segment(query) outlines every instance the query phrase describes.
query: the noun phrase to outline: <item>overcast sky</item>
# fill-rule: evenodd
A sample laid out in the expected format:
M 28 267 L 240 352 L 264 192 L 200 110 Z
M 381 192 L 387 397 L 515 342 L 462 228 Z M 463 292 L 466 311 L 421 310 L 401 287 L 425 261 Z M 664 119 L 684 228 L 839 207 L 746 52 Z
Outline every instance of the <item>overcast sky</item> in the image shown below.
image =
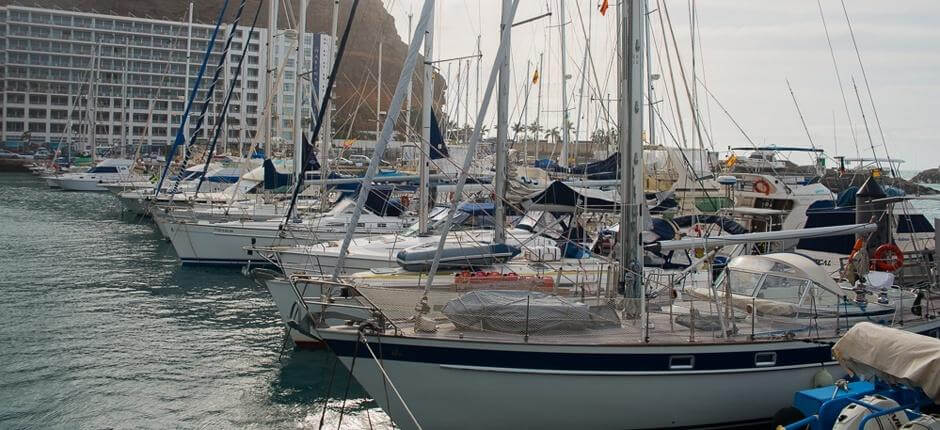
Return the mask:
M 790 2 L 710 0 L 695 3 L 698 26 L 695 73 L 756 144 L 809 146 L 809 142 L 785 82 L 789 79 L 814 143 L 828 152 L 851 156 L 871 157 L 872 151 L 852 82 L 854 76 L 876 152 L 883 157 L 885 152 L 840 0 L 820 0 L 834 49 L 846 100 L 841 94 L 816 0 Z M 940 2 L 934 0 L 908 0 L 888 3 L 874 0 L 850 0 L 846 4 L 890 155 L 908 161 L 902 168 L 919 169 L 940 165 L 940 140 L 934 127 L 940 117 Z M 543 55 L 541 123 L 547 128 L 561 126 L 561 65 L 559 0 L 521 0 L 515 21 L 552 11 L 552 17 L 514 28 L 512 37 L 513 109 L 512 123 L 519 122 L 530 76 L 526 76 L 527 61 L 534 67 Z M 613 3 L 605 18 L 596 10 L 600 0 L 567 0 L 567 60 L 570 119 L 576 123 L 585 41 L 584 27 L 590 26 L 593 71 L 586 82 L 581 113 L 582 137 L 597 125 L 598 101 L 591 104 L 589 125 L 587 107 L 589 93 L 615 96 L 614 80 L 615 25 Z M 501 0 L 437 0 L 435 54 L 438 59 L 474 54 L 478 35 L 482 35 L 482 85 L 486 82 L 498 44 Z M 700 85 L 697 89 L 702 125 L 717 150 L 749 143 Z M 651 22 L 655 46 L 652 72 L 664 75 L 656 84 L 657 99 L 670 98 L 661 105 L 664 117 L 675 118 L 659 18 L 660 11 L 654 11 Z M 692 64 L 689 1 L 668 1 L 667 5 L 687 77 L 691 81 Z M 404 40 L 408 37 L 408 13 L 418 14 L 424 0 L 384 0 Z M 672 61 L 687 135 L 692 136 L 689 106 L 674 57 Z M 451 107 L 456 99 L 457 63 L 440 64 L 441 73 L 449 75 Z M 537 91 L 532 89 L 526 114 L 531 124 L 536 117 Z M 475 98 L 475 63 L 471 63 L 470 102 Z M 658 143 L 671 144 L 669 134 L 661 131 Z M 674 136 L 681 136 L 671 118 L 667 121 Z M 488 116 L 492 125 L 495 103 Z

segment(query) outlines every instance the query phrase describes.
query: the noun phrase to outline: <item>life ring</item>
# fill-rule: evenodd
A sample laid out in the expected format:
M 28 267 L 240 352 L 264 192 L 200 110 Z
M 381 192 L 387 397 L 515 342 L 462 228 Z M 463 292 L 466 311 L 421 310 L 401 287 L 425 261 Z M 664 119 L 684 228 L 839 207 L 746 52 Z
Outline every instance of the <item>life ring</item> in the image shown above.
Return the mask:
M 754 191 L 762 194 L 769 195 L 771 191 L 771 186 L 769 182 L 764 179 L 759 179 L 754 182 L 753 187 Z
M 897 245 L 893 244 L 883 244 L 876 249 L 874 253 L 874 265 L 876 270 L 893 272 L 901 268 L 904 263 L 904 258 L 903 253 Z

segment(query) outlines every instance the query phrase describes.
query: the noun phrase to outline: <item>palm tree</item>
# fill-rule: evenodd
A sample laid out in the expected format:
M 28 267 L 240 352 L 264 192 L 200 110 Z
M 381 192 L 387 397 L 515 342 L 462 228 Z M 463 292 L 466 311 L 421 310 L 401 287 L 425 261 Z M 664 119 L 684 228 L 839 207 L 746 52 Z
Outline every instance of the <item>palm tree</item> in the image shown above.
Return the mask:
M 512 126 L 512 129 L 515 135 L 517 135 L 521 132 L 524 132 L 527 128 L 527 127 L 519 123 L 517 123 Z
M 546 139 L 552 139 L 554 143 L 561 139 L 560 138 L 560 132 L 558 127 L 553 127 L 553 128 L 545 132 L 545 135 Z
M 537 138 L 542 132 L 544 128 L 539 124 L 536 122 L 534 122 L 529 125 L 528 126 L 528 130 L 534 134 Z

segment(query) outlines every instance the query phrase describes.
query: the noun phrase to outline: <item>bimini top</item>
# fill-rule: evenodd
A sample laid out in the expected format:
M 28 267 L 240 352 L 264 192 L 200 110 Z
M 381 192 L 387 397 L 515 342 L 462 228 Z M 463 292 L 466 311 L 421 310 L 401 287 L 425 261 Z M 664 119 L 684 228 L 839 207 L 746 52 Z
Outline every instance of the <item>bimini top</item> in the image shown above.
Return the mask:
M 800 278 L 812 281 L 833 294 L 842 295 L 840 287 L 824 269 L 811 259 L 805 256 L 793 253 L 776 253 L 764 255 L 748 255 L 736 257 L 730 260 L 727 267 L 731 269 L 745 270 L 758 273 L 778 272 L 783 276 L 793 278 Z
M 825 150 L 814 148 L 790 146 L 781 146 L 772 145 L 768 146 L 761 146 L 739 147 L 729 148 L 733 151 L 745 151 L 749 150 L 756 151 L 767 151 L 790 152 L 810 152 L 821 153 Z

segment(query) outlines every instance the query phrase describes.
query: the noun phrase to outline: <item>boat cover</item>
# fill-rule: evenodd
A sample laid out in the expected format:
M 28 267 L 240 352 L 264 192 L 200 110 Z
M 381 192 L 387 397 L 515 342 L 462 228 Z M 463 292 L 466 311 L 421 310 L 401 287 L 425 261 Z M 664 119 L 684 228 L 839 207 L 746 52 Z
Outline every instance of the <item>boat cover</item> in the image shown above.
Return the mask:
M 613 308 L 603 307 L 593 307 L 582 303 L 570 302 L 560 297 L 537 292 L 504 290 L 482 290 L 469 292 L 449 301 L 441 311 L 457 327 L 476 330 L 488 330 L 511 333 L 524 333 L 533 334 L 543 332 L 575 331 L 619 325 L 619 321 Z
M 438 270 L 450 270 L 482 268 L 509 261 L 521 252 L 520 248 L 506 244 L 484 244 L 461 244 L 445 247 L 441 252 L 439 261 Z M 437 242 L 419 245 L 404 249 L 397 254 L 396 261 L 405 270 L 416 272 L 426 272 L 430 270 L 437 253 Z
M 847 371 L 854 375 L 870 377 L 874 376 L 888 383 L 901 384 L 921 388 L 925 394 L 936 402 L 940 402 L 940 362 L 940 340 L 930 337 L 866 322 L 861 322 L 852 327 L 832 348 L 833 355 Z
M 619 211 L 619 197 L 617 193 L 585 188 L 576 188 L 565 184 L 561 181 L 554 181 L 544 190 L 530 195 L 526 200 L 527 210 L 542 210 L 554 212 L 573 212 L 577 209 L 589 211 Z

